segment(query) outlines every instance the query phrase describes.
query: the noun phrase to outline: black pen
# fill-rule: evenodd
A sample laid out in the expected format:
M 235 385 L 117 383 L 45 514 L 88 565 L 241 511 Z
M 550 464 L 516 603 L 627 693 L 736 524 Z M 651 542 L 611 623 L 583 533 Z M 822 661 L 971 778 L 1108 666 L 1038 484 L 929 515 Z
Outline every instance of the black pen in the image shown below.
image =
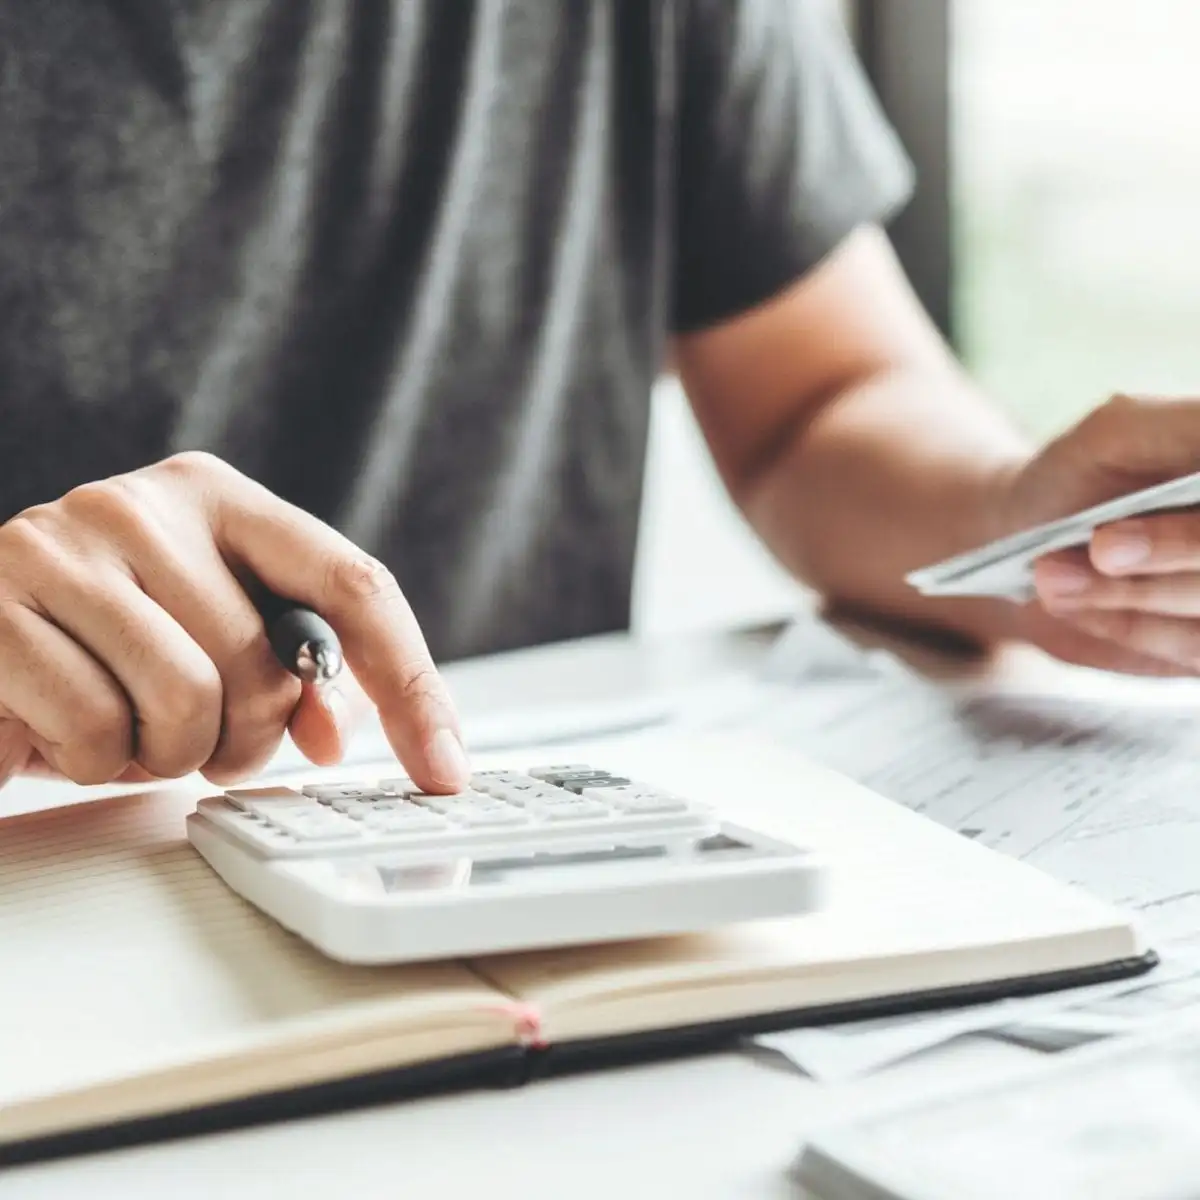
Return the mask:
M 343 655 L 340 643 L 334 630 L 314 610 L 272 597 L 264 604 L 260 604 L 272 649 L 284 667 L 303 681 L 319 685 L 330 683 L 340 672 L 343 665 Z

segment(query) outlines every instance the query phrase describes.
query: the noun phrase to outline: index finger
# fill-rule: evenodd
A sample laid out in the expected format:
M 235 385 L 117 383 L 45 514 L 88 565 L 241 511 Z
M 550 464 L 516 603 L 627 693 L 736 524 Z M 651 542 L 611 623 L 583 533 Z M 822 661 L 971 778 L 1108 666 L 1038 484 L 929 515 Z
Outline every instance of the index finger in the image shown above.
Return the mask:
M 1090 547 L 1091 560 L 1098 570 L 1107 575 L 1190 572 L 1200 569 L 1200 515 L 1194 510 L 1179 511 L 1123 520 L 1098 528 L 1093 534 Z
M 416 784 L 431 791 L 459 790 L 467 785 L 469 770 L 454 705 L 431 656 L 415 616 L 392 572 L 336 530 L 231 469 L 234 479 L 217 500 L 213 523 L 214 534 L 222 554 L 246 567 L 272 592 L 311 607 L 327 619 L 341 640 L 347 663 L 377 710 L 391 746 Z

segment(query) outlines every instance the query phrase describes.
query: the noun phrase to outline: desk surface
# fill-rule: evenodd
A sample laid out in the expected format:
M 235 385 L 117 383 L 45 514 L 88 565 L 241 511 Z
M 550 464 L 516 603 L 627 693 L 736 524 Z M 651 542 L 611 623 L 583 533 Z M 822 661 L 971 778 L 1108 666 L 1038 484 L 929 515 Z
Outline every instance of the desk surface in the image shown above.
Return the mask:
M 1010 1063 L 1022 1052 L 996 1042 L 962 1042 L 898 1068 L 850 1085 L 818 1086 L 792 1071 L 731 1053 L 544 1082 L 507 1092 L 475 1092 L 37 1166 L 5 1173 L 0 1189 L 6 1200 L 159 1200 L 206 1200 L 248 1197 L 330 1200 L 356 1196 L 500 1200 L 685 1197 L 689 1200 L 781 1200 L 799 1193 L 786 1176 L 804 1130 L 817 1120 L 854 1112 L 864 1104 L 885 1101 L 915 1087 Z
M 952 1081 L 982 1067 L 1010 1063 L 1024 1053 L 1008 1045 L 968 1040 L 868 1079 L 837 1086 L 815 1085 L 796 1071 L 767 1057 L 728 1053 L 537 1083 L 514 1091 L 468 1093 L 7 1171 L 0 1189 L 6 1200 L 131 1200 L 248 1197 L 328 1198 L 332 1196 L 547 1197 L 635 1196 L 754 1197 L 760 1200 L 797 1195 L 786 1174 L 806 1127 L 936 1080 Z M 599 681 L 602 692 L 624 683 L 647 690 L 684 686 L 753 660 L 770 640 L 768 632 L 753 631 L 645 646 L 618 637 L 555 652 L 541 651 L 462 667 L 451 674 L 468 723 L 501 693 L 509 703 L 553 704 L 564 679 Z M 3 811 L 37 806 L 54 798 L 46 791 L 21 795 L 5 792 Z

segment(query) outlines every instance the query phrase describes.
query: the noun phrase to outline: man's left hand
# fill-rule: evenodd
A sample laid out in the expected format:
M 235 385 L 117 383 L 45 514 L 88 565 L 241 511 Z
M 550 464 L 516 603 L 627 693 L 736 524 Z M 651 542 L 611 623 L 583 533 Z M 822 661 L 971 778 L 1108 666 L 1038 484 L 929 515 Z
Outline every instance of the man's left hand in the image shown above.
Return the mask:
M 1060 658 L 1101 668 L 1156 675 L 1200 675 L 1200 511 L 1181 511 L 1123 520 L 1097 529 L 1087 547 L 1046 556 L 1035 567 L 1038 601 L 1027 609 L 1029 639 Z M 1010 479 L 1002 503 L 1004 525 L 1015 531 L 1200 469 L 1200 399 L 1161 400 L 1116 396 L 1048 446 Z

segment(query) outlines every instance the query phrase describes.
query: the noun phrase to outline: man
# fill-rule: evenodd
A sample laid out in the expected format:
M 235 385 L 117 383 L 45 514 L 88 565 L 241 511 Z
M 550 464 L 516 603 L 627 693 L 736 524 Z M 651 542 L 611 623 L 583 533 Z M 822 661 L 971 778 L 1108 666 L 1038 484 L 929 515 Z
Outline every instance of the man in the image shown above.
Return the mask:
M 667 356 L 676 364 L 729 491 L 782 561 L 836 602 L 990 641 L 1023 637 L 1069 660 L 1142 673 L 1186 673 L 1200 661 L 1200 523 L 1180 515 L 1101 532 L 1089 552 L 1041 564 L 1039 604 L 925 601 L 904 587 L 904 571 L 993 537 L 1193 468 L 1200 446 L 1198 404 L 1115 400 L 1038 454 L 970 387 L 910 294 L 879 227 L 906 199 L 911 175 L 828 8 L 814 0 L 54 0 L 0 0 L 0 730 L 3 775 L 48 768 L 79 782 L 202 772 L 221 783 L 261 767 L 287 729 L 315 762 L 338 758 L 345 701 L 306 693 L 272 658 L 254 600 L 265 589 L 319 609 L 339 631 L 352 669 L 412 776 L 431 789 L 461 785 L 468 767 L 435 659 L 618 628 L 626 623 L 650 388 Z

